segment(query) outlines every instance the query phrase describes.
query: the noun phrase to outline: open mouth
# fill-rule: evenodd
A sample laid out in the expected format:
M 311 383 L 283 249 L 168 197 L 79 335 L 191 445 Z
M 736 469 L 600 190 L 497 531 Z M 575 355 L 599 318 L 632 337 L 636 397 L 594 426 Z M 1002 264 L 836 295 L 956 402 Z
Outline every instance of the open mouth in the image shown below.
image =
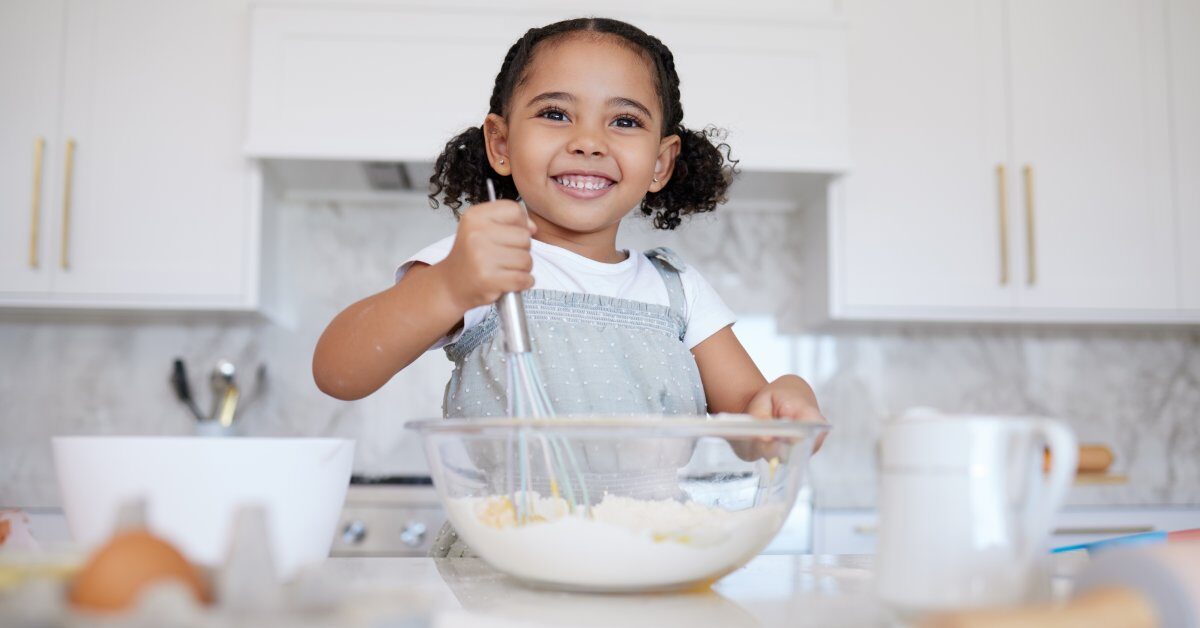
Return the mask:
M 565 173 L 550 177 L 559 190 L 573 197 L 587 199 L 596 198 L 605 194 L 618 183 L 606 176 L 593 174 L 579 174 Z

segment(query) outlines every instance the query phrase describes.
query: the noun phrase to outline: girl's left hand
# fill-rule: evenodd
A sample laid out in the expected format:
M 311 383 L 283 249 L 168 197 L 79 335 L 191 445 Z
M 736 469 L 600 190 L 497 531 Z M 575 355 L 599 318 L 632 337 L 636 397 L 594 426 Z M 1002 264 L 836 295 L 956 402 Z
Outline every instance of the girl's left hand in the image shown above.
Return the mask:
M 758 391 L 747 405 L 745 413 L 758 418 L 767 419 L 788 419 L 807 422 L 828 423 L 818 407 L 811 387 L 801 378 L 795 375 L 785 375 L 768 384 Z M 827 432 L 820 434 L 814 445 L 814 453 L 821 447 Z

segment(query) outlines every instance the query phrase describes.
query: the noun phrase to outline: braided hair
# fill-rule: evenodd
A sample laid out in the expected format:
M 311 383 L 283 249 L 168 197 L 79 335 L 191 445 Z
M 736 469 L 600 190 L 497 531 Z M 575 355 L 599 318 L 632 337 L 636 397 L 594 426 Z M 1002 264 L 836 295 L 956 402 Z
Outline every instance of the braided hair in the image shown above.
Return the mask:
M 539 44 L 575 33 L 596 33 L 614 36 L 623 44 L 649 57 L 652 62 L 656 89 L 660 98 L 664 121 L 661 136 L 678 135 L 681 141 L 673 175 L 664 188 L 646 195 L 641 204 L 641 212 L 652 219 L 656 228 L 669 230 L 681 225 L 681 216 L 714 210 L 717 205 L 724 202 L 738 162 L 731 157 L 724 130 L 710 126 L 702 130 L 689 130 L 682 125 L 683 111 L 680 101 L 679 79 L 672 53 L 660 40 L 625 22 L 604 18 L 576 18 L 529 30 L 510 48 L 496 77 L 488 112 L 506 117 L 509 100 L 523 78 Z M 492 169 L 487 158 L 483 128 L 478 126 L 466 129 L 449 141 L 435 163 L 429 195 L 431 206 L 437 208 L 440 200 L 458 216 L 464 200 L 472 204 L 487 200 L 486 179 L 493 179 L 500 198 L 518 198 L 518 193 L 511 176 L 502 176 Z

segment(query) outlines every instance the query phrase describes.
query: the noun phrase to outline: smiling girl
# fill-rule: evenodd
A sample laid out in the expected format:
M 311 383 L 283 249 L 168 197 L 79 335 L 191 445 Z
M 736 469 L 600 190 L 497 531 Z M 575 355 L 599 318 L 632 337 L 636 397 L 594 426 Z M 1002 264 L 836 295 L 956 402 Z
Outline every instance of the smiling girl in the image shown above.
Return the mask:
M 486 119 L 449 141 L 435 165 L 430 199 L 445 203 L 459 219 L 457 233 L 418 252 L 398 269 L 396 285 L 347 307 L 328 326 L 315 349 L 313 371 L 319 389 L 339 399 L 358 399 L 373 392 L 427 350 L 441 347 L 456 365 L 444 395 L 445 417 L 502 416 L 506 413 L 504 351 L 494 304 L 504 291 L 523 291 L 534 356 L 556 413 L 566 415 L 747 413 L 760 417 L 823 421 L 812 390 L 803 379 L 789 374 L 768 384 L 732 331 L 733 313 L 699 273 L 666 248 L 640 253 L 615 248 L 620 221 L 636 207 L 660 229 L 675 229 L 685 215 L 712 210 L 724 200 L 734 168 L 706 133 L 683 128 L 679 81 L 672 53 L 657 39 L 622 21 L 591 18 L 569 20 L 530 30 L 510 48 L 497 75 Z M 494 180 L 500 201 L 487 202 L 486 180 Z

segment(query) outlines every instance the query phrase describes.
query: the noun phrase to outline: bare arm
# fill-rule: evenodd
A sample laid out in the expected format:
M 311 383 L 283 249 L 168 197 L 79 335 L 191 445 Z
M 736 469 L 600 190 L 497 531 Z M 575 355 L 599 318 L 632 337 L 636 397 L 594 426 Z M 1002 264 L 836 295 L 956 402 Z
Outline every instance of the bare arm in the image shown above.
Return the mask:
M 335 317 L 319 339 L 313 357 L 313 376 L 320 391 L 345 401 L 362 398 L 377 390 L 463 320 L 464 313 L 474 307 L 496 301 L 502 292 L 526 290 L 533 285 L 530 239 L 536 228 L 514 201 L 497 201 L 473 206 L 461 217 L 455 242 L 447 258 L 433 265 L 415 264 L 396 285 L 351 305 Z
M 761 418 L 785 418 L 802 421 L 825 422 L 812 389 L 805 380 L 795 375 L 786 375 L 768 383 L 732 331 L 732 327 L 725 327 L 697 345 L 692 351 L 698 365 L 710 412 L 746 413 Z M 824 439 L 823 433 L 814 445 L 819 448 Z
M 768 383 L 733 332 L 731 327 L 727 326 L 707 338 L 692 349 L 702 379 L 710 413 L 745 413 L 751 399 Z
M 339 399 L 350 400 L 365 397 L 379 388 L 462 321 L 465 310 L 456 305 L 448 286 L 445 267 L 415 264 L 396 285 L 353 304 L 338 314 L 328 326 L 317 343 L 313 359 L 313 375 L 319 390 Z

